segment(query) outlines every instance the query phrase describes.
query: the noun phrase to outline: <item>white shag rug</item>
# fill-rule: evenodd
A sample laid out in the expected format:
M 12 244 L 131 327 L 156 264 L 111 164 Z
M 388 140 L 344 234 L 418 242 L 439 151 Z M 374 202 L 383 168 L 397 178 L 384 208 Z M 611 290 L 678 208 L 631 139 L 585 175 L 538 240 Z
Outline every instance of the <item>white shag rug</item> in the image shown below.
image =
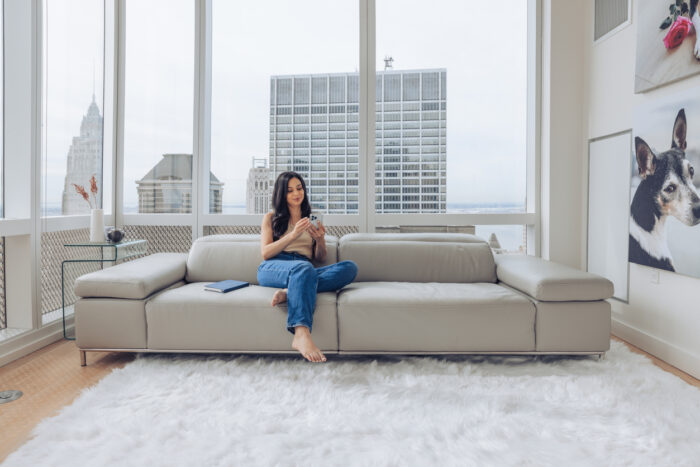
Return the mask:
M 623 344 L 613 341 L 610 351 L 602 362 L 590 357 L 330 357 L 326 364 L 313 364 L 291 356 L 264 356 L 143 354 L 83 392 L 72 405 L 36 426 L 32 438 L 7 458 L 4 466 L 118 466 L 382 465 L 437 465 L 666 466 L 700 465 L 700 390 L 653 365 L 647 358 L 629 351 Z

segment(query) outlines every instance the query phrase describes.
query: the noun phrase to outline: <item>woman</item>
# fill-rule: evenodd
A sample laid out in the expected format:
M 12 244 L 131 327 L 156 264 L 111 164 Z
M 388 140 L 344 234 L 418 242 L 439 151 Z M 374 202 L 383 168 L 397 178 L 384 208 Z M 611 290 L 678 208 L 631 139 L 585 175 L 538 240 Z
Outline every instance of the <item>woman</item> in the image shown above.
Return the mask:
M 273 199 L 274 211 L 265 215 L 261 228 L 261 249 L 263 261 L 259 267 L 257 276 L 259 284 L 263 286 L 282 288 L 273 295 L 272 306 L 288 301 L 287 330 L 294 334 L 292 347 L 297 350 L 308 360 L 314 362 L 323 362 L 327 359 L 311 339 L 311 332 L 317 292 L 335 291 L 352 282 L 357 274 L 357 265 L 351 261 L 345 261 L 316 269 L 311 263 L 312 259 L 320 262 L 326 257 L 325 229 L 322 223 L 318 222 L 318 228 L 314 227 L 309 218 L 311 210 L 306 191 L 305 183 L 300 175 L 294 172 L 284 172 L 279 175 L 273 188 Z

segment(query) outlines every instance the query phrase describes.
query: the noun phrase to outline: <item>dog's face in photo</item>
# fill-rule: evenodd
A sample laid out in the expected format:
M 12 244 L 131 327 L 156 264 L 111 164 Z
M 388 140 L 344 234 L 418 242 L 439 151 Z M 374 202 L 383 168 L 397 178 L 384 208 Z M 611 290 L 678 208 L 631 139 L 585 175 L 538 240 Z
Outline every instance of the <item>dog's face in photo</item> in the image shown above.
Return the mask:
M 695 169 L 685 157 L 687 126 L 685 113 L 682 108 L 676 118 L 673 128 L 672 145 L 671 149 L 656 155 L 641 137 L 635 137 L 635 146 L 638 169 L 643 182 L 639 185 L 638 190 L 644 190 L 654 201 L 654 215 L 658 218 L 668 215 L 675 217 L 683 223 L 689 226 L 700 224 L 700 197 L 693 182 L 695 175 Z

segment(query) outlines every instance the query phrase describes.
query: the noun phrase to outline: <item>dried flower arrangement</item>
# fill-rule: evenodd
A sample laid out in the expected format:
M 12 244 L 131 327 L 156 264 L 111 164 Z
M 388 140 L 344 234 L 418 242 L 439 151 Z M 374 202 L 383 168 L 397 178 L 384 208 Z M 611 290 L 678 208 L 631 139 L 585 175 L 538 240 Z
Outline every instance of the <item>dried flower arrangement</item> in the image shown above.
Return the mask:
M 72 183 L 77 193 L 82 196 L 84 200 L 88 203 L 91 209 L 97 209 L 98 203 L 96 198 L 98 191 L 97 182 L 94 173 L 89 181 L 90 185 L 90 189 L 94 203 L 94 208 L 90 198 L 90 196 L 82 185 L 78 185 L 74 183 Z

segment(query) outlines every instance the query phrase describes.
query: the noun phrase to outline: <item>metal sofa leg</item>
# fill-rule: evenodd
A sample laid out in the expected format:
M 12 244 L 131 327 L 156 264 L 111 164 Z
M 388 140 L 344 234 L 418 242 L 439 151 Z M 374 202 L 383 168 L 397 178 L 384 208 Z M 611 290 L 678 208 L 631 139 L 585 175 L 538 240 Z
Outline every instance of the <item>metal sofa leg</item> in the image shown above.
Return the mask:
M 598 360 L 600 361 L 605 359 L 606 352 L 605 354 L 605 352 L 601 352 L 598 356 L 599 356 Z
M 80 350 L 80 355 L 81 367 L 83 367 L 87 365 L 86 360 L 86 351 Z

